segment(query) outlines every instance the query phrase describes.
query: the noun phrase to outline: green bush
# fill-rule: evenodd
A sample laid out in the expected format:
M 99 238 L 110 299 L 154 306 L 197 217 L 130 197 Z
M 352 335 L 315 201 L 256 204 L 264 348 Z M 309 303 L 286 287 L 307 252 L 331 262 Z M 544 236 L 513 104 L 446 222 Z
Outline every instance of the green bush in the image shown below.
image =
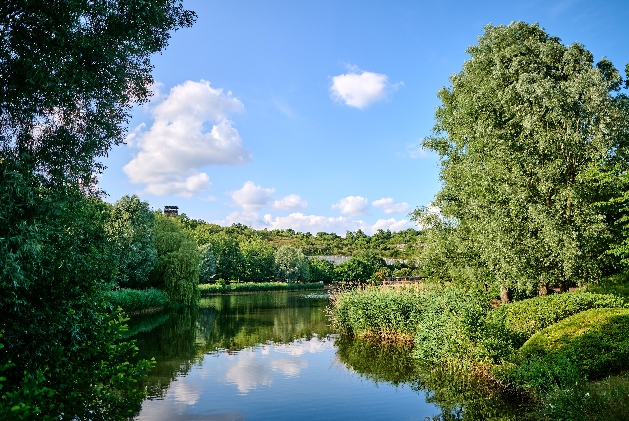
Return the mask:
M 310 277 L 311 281 L 321 281 L 325 283 L 329 283 L 333 282 L 334 278 L 334 264 L 326 260 L 320 258 L 314 257 L 309 257 Z
M 290 246 L 281 246 L 274 252 L 275 268 L 275 273 L 276 279 L 287 282 L 308 281 L 310 278 L 309 262 L 301 250 L 295 248 Z
M 144 310 L 162 308 L 168 305 L 169 301 L 164 293 L 154 288 L 144 290 L 122 289 L 112 291 L 107 294 L 107 299 L 114 308 L 120 307 L 127 313 L 139 312 Z
M 540 394 L 555 389 L 568 389 L 582 379 L 596 380 L 629 368 L 629 309 L 590 309 L 567 318 L 535 334 L 518 350 L 514 364 L 501 368 L 497 372 L 500 376 L 519 388 Z
M 606 308 L 627 307 L 627 302 L 621 298 L 611 295 L 604 295 L 585 292 L 556 294 L 528 299 L 503 305 L 489 314 L 488 323 L 495 325 L 503 325 L 506 334 L 510 335 L 514 349 L 517 349 L 536 332 L 570 316 L 592 308 Z

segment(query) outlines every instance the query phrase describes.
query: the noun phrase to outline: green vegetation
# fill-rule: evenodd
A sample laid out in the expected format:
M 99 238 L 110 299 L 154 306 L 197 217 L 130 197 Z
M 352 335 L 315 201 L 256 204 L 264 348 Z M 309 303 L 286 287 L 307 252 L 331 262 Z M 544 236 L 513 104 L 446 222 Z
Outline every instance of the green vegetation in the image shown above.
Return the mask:
M 123 309 L 126 313 L 135 313 L 150 310 L 160 309 L 166 307 L 169 303 L 169 301 L 165 294 L 159 290 L 152 288 L 145 290 L 123 289 L 111 291 L 106 295 L 107 301 L 116 308 L 119 307 Z
M 151 57 L 166 47 L 172 31 L 193 24 L 195 13 L 184 10 L 179 0 L 159 0 L 138 5 L 136 1 L 114 0 L 110 2 L 56 2 L 53 7 L 47 2 L 4 2 L 0 21 L 0 82 L 0 239 L 0 330 L 4 347 L 0 352 L 2 387 L 0 398 L 0 419 L 79 420 L 96 419 L 125 420 L 129 409 L 139 405 L 144 394 L 137 383 L 151 366 L 148 361 L 134 359 L 137 349 L 133 343 L 121 341 L 124 319 L 106 303 L 106 293 L 116 286 L 120 269 L 105 228 L 109 219 L 109 208 L 99 200 L 93 177 L 104 168 L 99 162 L 113 146 L 124 141 L 132 106 L 147 101 L 153 80 Z
M 157 263 L 157 251 L 155 247 L 155 241 L 156 233 L 155 229 L 154 214 L 150 211 L 148 202 L 141 202 L 137 196 L 124 196 L 114 204 L 110 211 L 109 218 L 104 226 L 113 249 L 118 271 L 118 283 L 121 288 L 134 288 L 139 289 L 147 286 L 149 273 Z
M 203 284 L 199 285 L 199 290 L 202 295 L 207 294 L 214 294 L 236 292 L 270 291 L 290 291 L 305 290 L 322 289 L 324 286 L 323 282 L 297 283 L 275 282 L 253 283 L 232 283 L 228 284 L 219 282 L 215 284 Z
M 301 251 L 290 246 L 281 246 L 274 252 L 275 268 L 275 278 L 282 281 L 290 283 L 308 281 L 310 278 L 309 262 L 305 255 Z
M 509 293 L 528 294 L 544 293 L 550 288 L 586 284 L 614 270 L 622 256 L 629 256 L 621 245 L 626 243 L 627 187 L 629 163 L 626 154 L 629 137 L 629 98 L 620 92 L 624 79 L 606 58 L 595 64 L 591 53 L 580 44 L 564 45 L 537 25 L 515 22 L 507 26 L 487 26 L 477 45 L 468 48 L 469 57 L 460 73 L 450 77 L 451 86 L 440 91 L 441 106 L 437 109 L 434 135 L 424 140 L 424 147 L 440 155 L 442 188 L 433 202 L 439 213 L 423 208 L 414 211 L 414 218 L 427 228 L 420 260 L 427 273 L 463 285 L 484 283 L 502 290 L 502 301 L 509 301 Z
M 515 360 L 515 367 L 507 366 L 500 374 L 518 387 L 538 393 L 547 391 L 554 388 L 566 388 L 582 379 L 597 380 L 629 368 L 629 309 L 591 309 L 569 317 L 536 333 L 518 350 Z

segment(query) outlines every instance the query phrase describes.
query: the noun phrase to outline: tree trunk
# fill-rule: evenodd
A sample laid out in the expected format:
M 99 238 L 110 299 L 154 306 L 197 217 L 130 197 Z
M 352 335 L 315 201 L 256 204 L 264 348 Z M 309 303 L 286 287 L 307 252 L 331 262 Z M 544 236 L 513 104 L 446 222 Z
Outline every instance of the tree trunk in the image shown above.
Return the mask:
M 538 295 L 540 296 L 544 296 L 548 295 L 548 286 L 545 284 L 543 284 L 539 286 Z
M 510 302 L 511 300 L 511 298 L 509 290 L 502 285 L 500 287 L 500 296 L 502 304 L 505 304 Z

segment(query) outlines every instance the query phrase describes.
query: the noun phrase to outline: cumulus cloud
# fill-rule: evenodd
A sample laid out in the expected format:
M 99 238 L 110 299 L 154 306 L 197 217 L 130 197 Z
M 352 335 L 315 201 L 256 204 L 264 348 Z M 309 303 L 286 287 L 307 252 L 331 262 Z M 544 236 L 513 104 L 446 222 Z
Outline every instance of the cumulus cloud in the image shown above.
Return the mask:
M 401 230 L 412 227 L 408 220 L 399 220 L 399 221 L 394 218 L 389 219 L 378 219 L 378 221 L 370 227 L 370 232 L 375 233 L 379 229 L 385 230 L 390 230 L 393 232 Z
M 300 232 L 310 232 L 314 234 L 321 231 L 328 232 L 334 232 L 338 234 L 343 234 L 348 230 L 354 231 L 354 230 L 366 228 L 368 225 L 361 221 L 342 216 L 338 217 L 329 217 L 317 215 L 306 215 L 300 212 L 296 212 L 286 216 L 278 216 L 274 218 L 269 214 L 264 215 L 264 221 L 269 228 L 274 229 L 286 229 L 290 228 Z
M 168 96 L 151 110 L 154 122 L 146 132 L 142 126 L 131 132 L 128 139 L 132 147 L 136 147 L 140 150 L 123 169 L 132 183 L 146 184 L 145 192 L 156 195 L 175 195 L 190 197 L 198 192 L 208 189 L 210 185 L 208 174 L 199 170 L 204 166 L 213 165 L 241 165 L 251 160 L 251 152 L 243 148 L 241 136 L 227 117 L 232 113 L 244 111 L 244 105 L 229 92 L 211 87 L 209 82 L 203 80 L 199 82 L 187 81 L 172 88 Z M 212 123 L 212 129 L 206 130 L 207 123 Z
M 242 188 L 231 193 L 231 196 L 234 201 L 246 211 L 256 211 L 268 204 L 275 190 L 272 188 L 264 188 L 259 185 L 255 185 L 251 180 L 244 183 Z
M 307 206 L 307 202 L 303 200 L 300 196 L 295 194 L 291 194 L 279 200 L 274 201 L 273 206 L 274 208 L 286 210 L 290 210 L 305 209 Z
M 364 71 L 354 68 L 347 73 L 332 77 L 332 83 L 330 87 L 330 92 L 331 96 L 334 100 L 356 108 L 362 109 L 375 102 L 385 99 L 390 93 L 398 88 L 403 82 L 393 84 L 389 83 L 387 75 Z
M 408 212 L 410 206 L 407 202 L 395 203 L 393 198 L 383 198 L 372 202 L 373 206 L 382 208 L 384 213 L 387 214 L 400 213 L 404 213 Z
M 369 200 L 361 196 L 349 196 L 342 199 L 337 203 L 332 205 L 332 208 L 338 209 L 341 214 L 353 216 L 363 215 L 366 214 L 369 208 Z

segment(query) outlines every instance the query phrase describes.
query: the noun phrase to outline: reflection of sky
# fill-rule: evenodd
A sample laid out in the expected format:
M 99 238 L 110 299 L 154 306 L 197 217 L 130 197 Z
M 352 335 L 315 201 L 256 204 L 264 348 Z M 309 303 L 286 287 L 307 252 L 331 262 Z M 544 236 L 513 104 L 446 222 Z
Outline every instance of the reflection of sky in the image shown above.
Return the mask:
M 406 388 L 395 388 L 386 384 L 374 384 L 361 378 L 336 360 L 333 340 L 314 337 L 310 340 L 300 340 L 287 344 L 271 344 L 230 354 L 222 353 L 205 356 L 202 364 L 193 368 L 187 375 L 172 382 L 163 400 L 145 401 L 139 420 L 162 421 L 202 420 L 223 421 L 250 420 L 337 419 L 345 421 L 352 419 L 372 420 L 389 419 L 421 420 L 438 412 L 434 406 L 425 402 L 425 397 Z

